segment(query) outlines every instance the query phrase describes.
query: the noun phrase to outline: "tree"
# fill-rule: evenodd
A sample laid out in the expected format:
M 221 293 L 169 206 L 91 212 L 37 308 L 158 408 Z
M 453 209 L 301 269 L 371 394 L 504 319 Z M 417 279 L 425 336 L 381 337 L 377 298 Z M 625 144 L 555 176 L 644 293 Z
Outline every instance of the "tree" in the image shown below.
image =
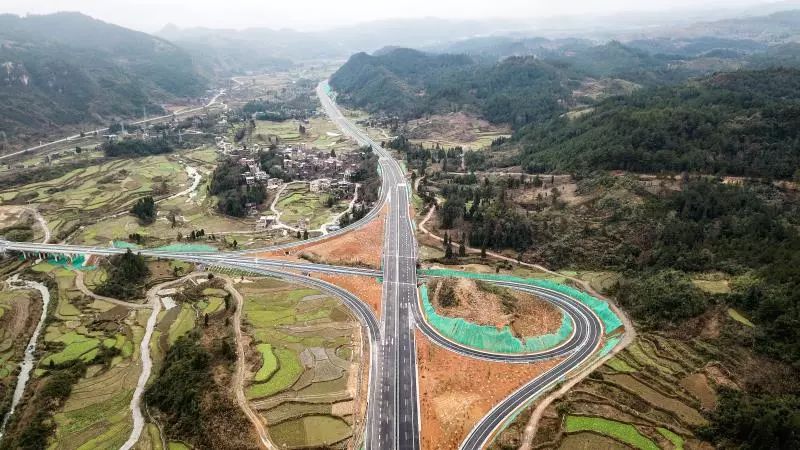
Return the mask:
M 151 196 L 146 196 L 148 197 L 141 198 L 136 202 L 131 210 L 131 213 L 136 216 L 143 225 L 147 225 L 151 224 L 155 221 L 156 213 L 156 208 L 154 200 Z
M 207 327 L 209 323 L 209 317 L 208 313 L 205 313 L 204 316 L 204 326 Z
M 309 238 L 309 234 L 307 229 L 303 231 L 303 239 L 306 240 Z
M 331 149 L 330 154 L 331 159 L 336 157 L 336 153 L 334 149 Z
M 462 257 L 466 256 L 466 252 L 464 240 L 462 239 L 463 240 L 459 243 L 458 254 L 461 258 Z
M 296 235 L 296 239 L 301 239 L 301 231 L 299 230 L 297 230 Z
M 171 228 L 175 228 L 175 227 L 177 223 L 177 218 L 176 214 L 174 210 L 170 210 L 167 216 L 167 218 L 171 224 Z

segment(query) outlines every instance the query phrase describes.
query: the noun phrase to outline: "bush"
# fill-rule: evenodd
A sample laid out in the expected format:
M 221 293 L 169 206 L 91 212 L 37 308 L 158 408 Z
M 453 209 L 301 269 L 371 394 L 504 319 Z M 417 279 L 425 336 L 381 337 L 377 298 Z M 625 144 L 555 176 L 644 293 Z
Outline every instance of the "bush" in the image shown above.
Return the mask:
M 620 280 L 617 299 L 630 312 L 636 320 L 650 326 L 663 326 L 696 316 L 704 312 L 709 304 L 705 294 L 696 287 L 685 273 L 668 269 L 651 274 Z

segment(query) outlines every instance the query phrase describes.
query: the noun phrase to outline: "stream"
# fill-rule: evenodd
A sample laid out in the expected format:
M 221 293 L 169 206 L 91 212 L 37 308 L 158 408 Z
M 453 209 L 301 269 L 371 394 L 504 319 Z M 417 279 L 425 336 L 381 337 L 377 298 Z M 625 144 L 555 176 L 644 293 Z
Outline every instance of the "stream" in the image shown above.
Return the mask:
M 3 433 L 7 424 L 14 412 L 23 395 L 32 370 L 34 367 L 34 356 L 38 339 L 44 324 L 47 313 L 50 300 L 50 293 L 46 286 L 38 282 L 22 280 L 18 280 L 18 275 L 7 280 L 7 284 L 12 290 L 25 289 L 33 289 L 39 291 L 42 297 L 43 303 L 41 316 L 26 348 L 16 386 L 13 394 L 12 403 L 10 408 L 0 427 L 0 439 L 2 439 Z

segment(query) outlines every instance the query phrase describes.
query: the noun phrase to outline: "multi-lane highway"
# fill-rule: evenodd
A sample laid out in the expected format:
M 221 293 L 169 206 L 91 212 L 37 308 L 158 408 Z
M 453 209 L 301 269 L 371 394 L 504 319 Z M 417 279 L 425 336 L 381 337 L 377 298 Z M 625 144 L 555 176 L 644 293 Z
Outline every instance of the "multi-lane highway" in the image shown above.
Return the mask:
M 525 284 L 506 282 L 496 282 L 501 285 L 535 294 L 555 304 L 573 321 L 574 331 L 570 338 L 556 348 L 536 354 L 498 354 L 467 347 L 446 338 L 427 322 L 417 292 L 417 246 L 409 213 L 409 189 L 402 169 L 389 153 L 345 117 L 326 93 L 326 86 L 321 83 L 317 90 L 321 103 L 332 121 L 346 134 L 362 145 L 370 146 L 378 156 L 383 182 L 380 200 L 365 218 L 354 225 L 318 239 L 327 239 L 360 226 L 375 218 L 385 203 L 389 202 L 389 210 L 385 219 L 382 270 L 378 270 L 277 260 L 247 255 L 254 251 L 209 253 L 205 252 L 186 253 L 141 249 L 143 255 L 194 262 L 214 267 L 227 267 L 286 279 L 310 285 L 337 296 L 351 309 L 369 332 L 371 360 L 367 415 L 365 427 L 364 447 L 371 449 L 419 449 L 420 421 L 415 333 L 417 328 L 434 343 L 466 357 L 509 363 L 528 363 L 561 357 L 562 361 L 541 376 L 518 389 L 494 408 L 473 429 L 460 448 L 479 449 L 487 445 L 495 433 L 510 416 L 534 397 L 544 392 L 592 357 L 601 341 L 603 332 L 602 323 L 589 307 L 573 298 L 558 292 Z M 378 320 L 369 306 L 347 291 L 329 283 L 304 275 L 312 272 L 368 276 L 383 276 L 382 317 Z M 126 249 L 49 244 L 15 243 L 0 240 L 0 251 L 15 250 L 29 253 L 110 255 L 124 253 Z M 273 250 L 308 244 L 317 239 L 286 244 L 261 250 Z
M 345 117 L 341 113 L 328 95 L 326 83 L 321 83 L 316 90 L 328 115 L 342 131 L 363 145 L 369 145 L 380 157 L 385 189 L 390 190 L 390 208 L 385 230 L 383 267 L 384 279 L 383 313 L 382 322 L 384 328 L 380 374 L 379 418 L 377 428 L 367 433 L 372 438 L 366 445 L 381 448 L 419 449 L 419 399 L 417 387 L 417 366 L 414 330 L 416 326 L 435 343 L 465 356 L 508 363 L 528 363 L 560 357 L 565 359 L 543 375 L 523 386 L 490 411 L 474 428 L 462 445 L 462 449 L 480 449 L 487 445 L 494 434 L 511 415 L 533 398 L 543 393 L 592 356 L 599 345 L 603 332 L 599 318 L 584 303 L 558 292 L 519 283 L 496 283 L 512 288 L 536 294 L 560 307 L 573 320 L 574 332 L 568 340 L 556 348 L 536 354 L 498 354 L 471 348 L 445 338 L 426 321 L 417 293 L 416 244 L 409 212 L 408 186 L 402 169 L 389 153 Z
M 378 392 L 379 416 L 372 429 L 367 429 L 367 448 L 395 448 L 415 450 L 419 448 L 420 423 L 417 382 L 416 345 L 414 338 L 414 311 L 417 306 L 416 244 L 409 214 L 408 187 L 405 176 L 400 166 L 388 152 L 344 116 L 327 93 L 327 85 L 324 81 L 317 88 L 318 96 L 328 116 L 345 134 L 354 139 L 361 145 L 370 147 L 380 158 L 379 162 L 383 179 L 383 194 L 390 199 L 384 235 L 383 275 L 384 285 L 382 320 L 384 331 L 380 350 L 379 377 L 374 385 Z

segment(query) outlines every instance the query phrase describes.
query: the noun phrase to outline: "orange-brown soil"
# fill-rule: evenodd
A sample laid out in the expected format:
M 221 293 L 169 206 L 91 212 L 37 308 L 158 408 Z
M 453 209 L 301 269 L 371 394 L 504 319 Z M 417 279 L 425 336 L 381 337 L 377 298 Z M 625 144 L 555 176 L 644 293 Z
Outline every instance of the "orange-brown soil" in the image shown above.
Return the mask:
M 560 359 L 531 364 L 507 364 L 478 360 L 464 357 L 446 350 L 432 343 L 418 331 L 416 337 L 420 377 L 419 384 L 422 424 L 422 449 L 450 449 L 457 448 L 475 424 L 497 404 L 517 389 L 559 363 Z
M 436 288 L 432 291 L 433 295 L 432 301 L 436 309 L 440 314 L 450 317 L 462 318 L 473 323 L 501 328 L 510 325 L 515 335 L 521 337 L 536 336 L 555 332 L 559 329 L 562 319 L 562 313 L 558 308 L 536 296 L 518 291 L 497 287 L 497 292 L 504 292 L 516 299 L 512 307 L 504 305 L 500 294 L 482 289 L 474 279 L 445 279 L 434 281 Z M 454 306 L 445 307 L 440 303 L 441 283 L 450 283 L 453 287 L 458 304 Z
M 382 286 L 377 279 L 363 276 L 342 275 L 334 274 L 321 274 L 315 277 L 336 285 L 354 294 L 372 308 L 378 318 L 381 313 Z
M 302 257 L 311 261 L 342 265 L 376 268 L 380 268 L 383 245 L 383 237 L 384 221 L 387 210 L 385 206 L 379 216 L 364 226 L 350 233 L 321 241 L 295 247 L 285 250 L 259 253 L 255 255 L 266 258 L 298 260 Z

